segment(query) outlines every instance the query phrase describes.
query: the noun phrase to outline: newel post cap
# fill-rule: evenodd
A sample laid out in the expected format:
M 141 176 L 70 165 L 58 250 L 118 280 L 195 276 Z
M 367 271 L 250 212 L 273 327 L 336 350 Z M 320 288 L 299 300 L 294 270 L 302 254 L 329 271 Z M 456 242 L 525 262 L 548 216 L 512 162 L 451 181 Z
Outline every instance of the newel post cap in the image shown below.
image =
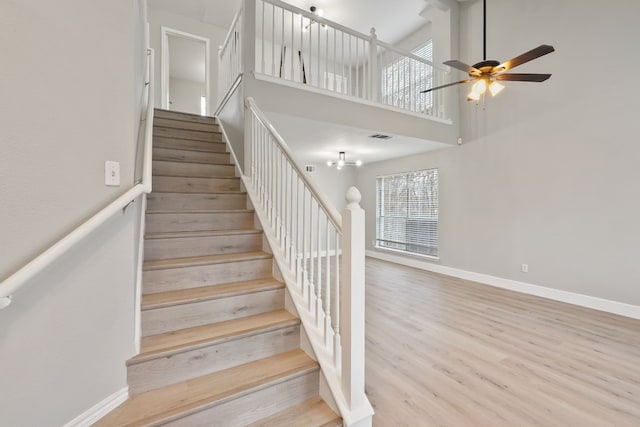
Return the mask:
M 360 191 L 355 187 L 353 186 L 348 189 L 345 198 L 347 202 L 347 207 L 352 207 L 359 206 L 360 200 L 361 202 L 361 196 L 362 198 Z

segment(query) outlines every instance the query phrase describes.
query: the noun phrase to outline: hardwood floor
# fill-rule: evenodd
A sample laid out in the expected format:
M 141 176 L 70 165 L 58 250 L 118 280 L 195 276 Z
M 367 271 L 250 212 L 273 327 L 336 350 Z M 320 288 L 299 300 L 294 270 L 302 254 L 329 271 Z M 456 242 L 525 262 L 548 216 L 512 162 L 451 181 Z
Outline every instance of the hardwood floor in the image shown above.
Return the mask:
M 546 426 L 580 427 L 599 426 L 640 426 L 640 321 L 504 290 L 367 258 L 366 265 L 366 357 L 367 393 L 375 409 L 374 427 L 425 426 Z

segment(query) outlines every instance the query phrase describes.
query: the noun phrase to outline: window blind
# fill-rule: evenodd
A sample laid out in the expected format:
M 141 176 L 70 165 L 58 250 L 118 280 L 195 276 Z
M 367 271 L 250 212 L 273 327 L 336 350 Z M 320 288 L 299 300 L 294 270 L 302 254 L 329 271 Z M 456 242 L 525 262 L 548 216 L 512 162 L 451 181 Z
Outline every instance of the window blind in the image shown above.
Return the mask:
M 382 77 L 382 92 L 383 102 L 389 105 L 404 107 L 410 105 L 413 99 L 412 111 L 423 112 L 432 106 L 432 93 L 422 94 L 421 91 L 431 87 L 433 82 L 433 67 L 431 66 L 406 57 L 402 57 L 393 61 L 383 68 Z M 433 45 L 431 39 L 429 41 L 413 50 L 412 53 L 431 62 L 433 58 Z
M 437 257 L 438 253 L 438 169 L 430 169 L 400 174 L 381 176 L 377 178 L 377 219 L 376 246 Z

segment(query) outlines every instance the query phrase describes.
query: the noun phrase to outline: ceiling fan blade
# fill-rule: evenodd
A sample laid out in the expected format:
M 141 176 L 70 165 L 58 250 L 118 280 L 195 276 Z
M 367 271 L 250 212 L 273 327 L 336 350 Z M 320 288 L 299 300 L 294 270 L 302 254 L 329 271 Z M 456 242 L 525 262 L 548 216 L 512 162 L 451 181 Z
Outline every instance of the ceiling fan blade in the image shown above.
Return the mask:
M 497 66 L 493 68 L 492 74 L 499 73 L 509 70 L 532 60 L 533 60 L 550 53 L 555 51 L 554 47 L 549 45 L 542 45 L 535 48 L 516 57 L 504 62 Z
M 447 84 L 435 87 L 421 91 L 421 93 L 427 93 L 436 90 L 460 84 L 469 82 L 475 80 L 473 79 L 467 79 L 463 80 Z
M 542 82 L 550 78 L 552 74 L 542 74 L 520 73 L 507 73 L 505 74 L 499 74 L 494 76 L 496 80 L 514 81 L 537 82 Z
M 471 75 L 475 76 L 479 76 L 483 73 L 479 70 L 458 60 L 448 60 L 450 61 L 445 61 L 444 64 L 462 71 L 464 71 Z

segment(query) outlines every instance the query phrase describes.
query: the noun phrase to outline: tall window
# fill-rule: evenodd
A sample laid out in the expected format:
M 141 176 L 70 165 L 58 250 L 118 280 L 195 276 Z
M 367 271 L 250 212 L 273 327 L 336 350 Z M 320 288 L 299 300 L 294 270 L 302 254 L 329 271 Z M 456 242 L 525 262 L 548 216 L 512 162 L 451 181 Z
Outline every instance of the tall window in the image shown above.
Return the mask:
M 438 169 L 431 169 L 400 174 L 377 177 L 377 218 L 376 245 L 380 247 L 437 257 L 438 253 Z
M 423 112 L 433 106 L 432 93 L 422 94 L 421 91 L 433 86 L 433 67 L 422 62 L 406 57 L 400 57 L 391 62 L 384 67 L 382 73 L 382 99 L 385 104 L 405 108 L 410 106 L 410 111 Z M 411 51 L 413 54 L 429 61 L 433 61 L 433 46 L 431 40 Z

